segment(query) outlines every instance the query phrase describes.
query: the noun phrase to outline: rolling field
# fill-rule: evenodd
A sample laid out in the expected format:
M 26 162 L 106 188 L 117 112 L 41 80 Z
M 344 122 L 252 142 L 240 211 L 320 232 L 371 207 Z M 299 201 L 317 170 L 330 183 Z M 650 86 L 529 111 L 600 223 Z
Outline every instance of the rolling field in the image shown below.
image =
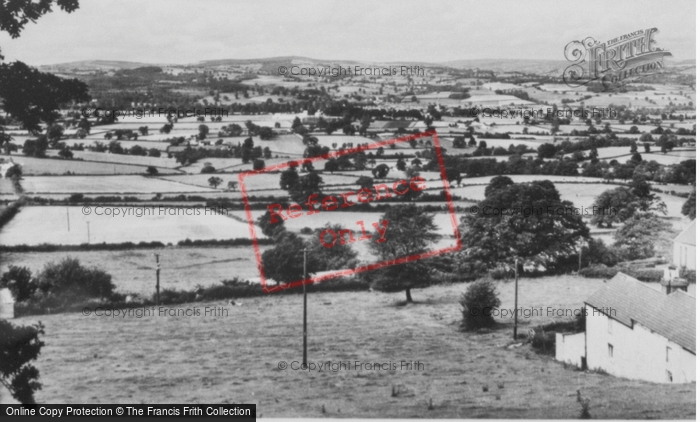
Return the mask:
M 155 207 L 120 207 L 104 206 L 76 207 L 24 207 L 0 232 L 0 243 L 4 245 L 37 245 L 45 243 L 53 244 L 76 245 L 89 242 L 94 243 L 111 243 L 153 241 L 172 243 L 187 239 L 196 240 L 250 238 L 248 225 L 235 219 L 208 211 L 207 216 L 204 209 L 195 209 L 190 207 L 179 210 L 165 204 L 163 208 Z M 115 217 L 108 214 L 116 209 L 123 214 L 126 210 L 132 214 L 124 216 L 120 215 Z M 85 208 L 90 210 L 90 215 L 84 215 Z M 264 237 L 260 231 L 258 238 Z M 141 213 L 141 217 L 137 216 L 136 212 Z M 182 215 L 188 212 L 192 215 Z
M 104 195 L 134 193 L 161 193 L 165 194 L 191 192 L 197 191 L 202 192 L 213 192 L 212 188 L 195 187 L 159 179 L 140 176 L 130 176 L 72 176 L 50 177 L 45 176 L 25 177 L 21 183 L 26 193 L 92 193 Z
M 146 249 L 123 251 L 82 251 L 27 253 L 4 253 L 0 273 L 6 271 L 9 265 L 27 266 L 35 274 L 39 273 L 46 263 L 58 262 L 67 257 L 78 258 L 83 265 L 99 267 L 111 275 L 118 291 L 124 293 L 136 293 L 149 298 L 155 290 L 155 262 L 154 253 L 160 253 L 161 270 L 160 277 L 161 289 L 176 289 L 193 290 L 198 284 L 205 287 L 216 284 L 223 280 L 236 277 L 258 281 L 259 275 L 252 246 L 227 248 L 194 248 L 184 247 L 178 248 Z M 261 251 L 267 250 L 268 246 L 261 246 Z
M 276 295 L 235 300 L 243 305 L 235 308 L 222 302 L 179 305 L 170 309 L 199 308 L 201 317 L 156 316 L 116 318 L 64 314 L 18 318 L 15 323 L 28 324 L 40 321 L 46 326 L 45 345 L 37 363 L 44 388 L 37 393 L 37 402 L 62 403 L 130 403 L 136 401 L 170 403 L 186 402 L 256 403 L 259 417 L 448 418 L 577 418 L 581 409 L 576 400 L 577 389 L 590 401 L 590 414 L 595 418 L 621 419 L 626 418 L 695 418 L 695 384 L 667 385 L 646 383 L 568 369 L 551 358 L 535 354 L 528 346 L 510 348 L 513 321 L 503 318 L 498 329 L 486 334 L 469 334 L 458 331 L 460 312 L 458 300 L 467 285 L 459 284 L 414 290 L 415 305 L 397 306 L 404 293 L 355 292 L 313 294 L 309 296 L 309 362 L 351 362 L 347 369 L 310 372 L 278 368 L 279 362 L 301 361 L 301 297 Z M 552 307 L 575 309 L 603 283 L 599 280 L 565 276 L 522 280 L 518 302 L 525 307 Z M 354 370 L 354 363 L 398 363 L 402 361 L 421 361 L 422 368 L 387 370 Z M 497 283 L 504 309 L 513 303 L 513 283 Z M 523 331 L 556 318 L 535 317 L 521 321 Z M 205 306 L 224 306 L 228 316 L 204 316 Z M 392 398 L 392 387 L 401 388 Z M 431 399 L 435 409 L 427 409 Z
M 146 166 L 99 162 L 40 158 L 27 157 L 19 155 L 13 155 L 12 158 L 14 162 L 21 164 L 24 175 L 42 175 L 47 174 L 62 175 L 68 172 L 85 175 L 130 174 L 145 174 L 146 170 Z M 160 168 L 159 173 L 177 173 L 177 171 Z

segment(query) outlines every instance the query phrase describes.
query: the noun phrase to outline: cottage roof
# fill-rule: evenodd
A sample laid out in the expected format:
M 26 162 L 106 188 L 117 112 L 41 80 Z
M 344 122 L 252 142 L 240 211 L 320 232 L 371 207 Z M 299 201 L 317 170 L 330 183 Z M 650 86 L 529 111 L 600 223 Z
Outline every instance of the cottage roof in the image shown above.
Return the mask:
M 638 323 L 694 353 L 696 349 L 695 342 L 696 338 L 695 299 L 683 291 L 677 290 L 670 294 L 666 294 L 632 277 L 622 273 L 617 273 L 606 285 L 587 299 L 585 303 L 597 309 L 628 327 L 632 327 L 633 321 Z

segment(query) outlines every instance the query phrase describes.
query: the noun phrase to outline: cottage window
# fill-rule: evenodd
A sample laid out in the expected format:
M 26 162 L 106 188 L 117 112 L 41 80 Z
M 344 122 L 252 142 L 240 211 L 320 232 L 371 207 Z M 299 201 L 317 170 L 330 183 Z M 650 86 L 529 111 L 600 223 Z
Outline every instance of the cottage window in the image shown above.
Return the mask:
M 614 345 L 608 344 L 608 352 L 609 358 L 613 358 L 614 357 L 613 354 L 614 350 L 613 346 Z

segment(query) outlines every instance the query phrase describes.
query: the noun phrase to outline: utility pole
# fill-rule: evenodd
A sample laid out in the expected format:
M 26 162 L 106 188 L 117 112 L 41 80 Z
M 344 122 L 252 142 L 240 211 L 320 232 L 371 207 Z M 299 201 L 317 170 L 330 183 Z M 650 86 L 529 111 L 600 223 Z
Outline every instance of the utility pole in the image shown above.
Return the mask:
M 156 260 L 156 305 L 159 306 L 159 278 L 160 270 L 159 255 L 158 253 L 154 253 Z
M 515 273 L 515 299 L 514 320 L 515 324 L 514 326 L 513 339 L 517 341 L 517 336 L 518 314 L 518 259 L 516 256 L 515 261 L 515 265 L 514 269 Z
M 303 367 L 307 367 L 307 296 L 306 291 L 305 282 L 303 282 L 303 363 L 302 361 Z M 307 250 L 305 247 L 303 251 L 304 255 L 304 280 L 308 279 L 307 278 Z
M 68 232 L 70 232 L 70 228 L 69 211 L 69 207 L 66 207 L 67 226 Z
M 584 243 L 583 239 L 581 239 L 579 243 L 579 253 L 578 272 L 580 273 L 582 266 L 582 255 Z
M 89 245 L 90 241 L 90 230 L 89 221 L 85 223 L 87 223 L 87 242 Z

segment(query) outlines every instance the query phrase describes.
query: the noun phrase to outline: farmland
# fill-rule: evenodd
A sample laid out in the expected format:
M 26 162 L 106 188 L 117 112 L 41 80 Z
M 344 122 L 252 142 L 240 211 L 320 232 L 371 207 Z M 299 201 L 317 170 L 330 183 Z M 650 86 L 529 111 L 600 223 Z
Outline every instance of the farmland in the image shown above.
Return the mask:
M 61 261 L 67 257 L 76 258 L 84 265 L 102 268 L 111 275 L 118 291 L 124 293 L 136 293 L 149 298 L 155 290 L 155 267 L 154 252 L 160 255 L 161 269 L 160 276 L 161 288 L 191 290 L 199 285 L 206 287 L 236 277 L 258 281 L 259 277 L 252 246 L 242 246 L 227 248 L 207 248 L 181 247 L 150 249 L 139 249 L 119 251 L 82 251 L 27 253 L 3 253 L 2 272 L 10 265 L 20 265 L 28 267 L 33 273 L 39 273 L 46 263 Z M 261 250 L 266 250 L 268 246 L 261 246 Z
M 76 245 L 84 243 L 110 243 L 158 241 L 167 244 L 189 239 L 198 240 L 250 238 L 248 224 L 218 213 L 219 209 L 186 207 L 180 208 L 161 206 L 128 207 L 110 206 L 76 207 L 26 207 L 1 230 L 2 245 L 39 245 L 44 243 L 53 244 Z M 265 237 L 259 232 L 258 237 Z
M 196 192 L 212 192 L 212 188 L 194 187 L 159 179 L 140 176 L 65 176 L 60 178 L 44 176 L 28 177 L 21 180 L 25 192 L 35 194 L 50 193 L 83 193 L 116 194 L 145 193 L 173 193 Z
M 577 418 L 581 408 L 576 401 L 577 390 L 590 401 L 590 412 L 594 418 L 695 418 L 695 384 L 658 385 L 569 369 L 548 357 L 537 355 L 527 345 L 510 349 L 513 321 L 502 318 L 500 328 L 485 334 L 469 334 L 458 332 L 460 309 L 457 300 L 465 285 L 435 286 L 415 292 L 416 304 L 397 306 L 403 295 L 372 292 L 314 294 L 309 297 L 309 360 L 313 362 L 386 362 L 419 361 L 425 365 L 419 370 L 348 370 L 313 372 L 278 368 L 278 362 L 301 361 L 300 295 L 237 299 L 241 307 L 232 307 L 222 303 L 201 303 L 170 308 L 200 308 L 201 317 L 142 317 L 111 318 L 71 314 L 21 318 L 16 321 L 24 325 L 40 320 L 46 327 L 45 346 L 37 363 L 45 387 L 37 393 L 37 401 L 53 403 L 131 403 L 135 401 L 173 403 L 182 402 L 257 403 L 258 417 L 509 418 Z M 566 276 L 522 281 L 519 302 L 533 308 L 577 309 L 585 298 L 601 286 L 603 281 Z M 497 285 L 504 305 L 513 301 L 513 282 Z M 544 316 L 522 320 L 522 330 L 556 319 Z M 224 306 L 229 316 L 203 316 L 205 306 Z M 123 347 L 139 337 L 140 347 Z M 400 393 L 392 397 L 392 389 L 398 386 Z

